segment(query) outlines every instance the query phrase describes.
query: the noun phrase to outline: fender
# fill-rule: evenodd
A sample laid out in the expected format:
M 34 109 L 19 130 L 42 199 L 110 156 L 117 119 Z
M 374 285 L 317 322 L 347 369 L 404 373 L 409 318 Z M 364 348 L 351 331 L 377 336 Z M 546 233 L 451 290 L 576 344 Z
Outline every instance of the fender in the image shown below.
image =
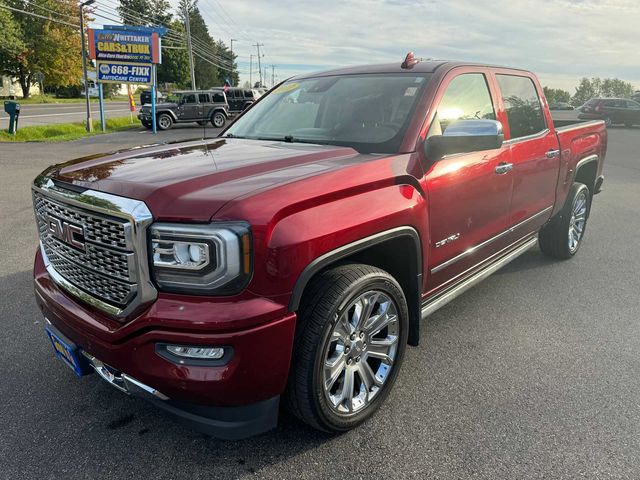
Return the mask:
M 212 119 L 216 112 L 221 112 L 226 116 L 224 117 L 228 119 L 230 117 L 228 113 L 224 108 L 220 107 L 215 107 L 217 108 L 212 109 L 209 115 L 209 119 Z
M 178 120 L 178 119 L 175 113 L 170 109 L 163 109 L 161 110 L 157 110 L 156 112 L 156 116 L 164 113 L 169 114 L 176 123 Z
M 305 267 L 295 283 L 288 307 L 289 311 L 296 311 L 299 307 L 303 293 L 308 283 L 314 275 L 329 266 L 357 253 L 390 240 L 402 237 L 411 239 L 415 249 L 415 279 L 406 287 L 407 299 L 410 313 L 409 330 L 409 344 L 418 345 L 419 333 L 420 312 L 422 285 L 422 247 L 419 234 L 412 226 L 401 226 L 366 237 L 330 251 L 317 258 Z

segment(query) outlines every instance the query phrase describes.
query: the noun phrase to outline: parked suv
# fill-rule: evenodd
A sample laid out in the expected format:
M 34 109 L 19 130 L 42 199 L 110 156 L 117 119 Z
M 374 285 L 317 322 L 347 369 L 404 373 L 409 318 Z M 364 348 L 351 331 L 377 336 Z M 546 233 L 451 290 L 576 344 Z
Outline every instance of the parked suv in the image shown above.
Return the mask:
M 226 96 L 229 107 L 229 111 L 233 114 L 241 113 L 243 111 L 256 101 L 262 94 L 256 89 L 247 89 L 235 87 L 231 87 L 226 89 Z M 215 91 L 223 91 L 223 87 L 212 89 Z
M 196 122 L 200 125 L 206 125 L 209 121 L 215 128 L 222 128 L 229 117 L 229 111 L 226 97 L 224 91 L 215 91 L 204 90 L 200 91 L 180 91 L 169 94 L 165 102 L 156 105 L 156 114 L 157 128 L 161 130 L 167 130 L 175 123 L 183 123 Z M 152 114 L 150 105 L 142 105 L 138 117 L 145 128 L 152 128 Z
M 151 90 L 144 90 L 140 92 L 140 105 L 151 104 L 152 102 Z M 165 101 L 165 97 L 163 93 L 157 91 L 156 96 L 156 103 L 160 103 Z
M 47 169 L 33 183 L 33 197 L 40 241 L 34 264 L 36 298 L 45 318 L 46 332 L 59 358 L 79 375 L 94 372 L 116 388 L 148 399 L 190 426 L 219 437 L 234 438 L 262 432 L 276 426 L 281 398 L 293 414 L 319 430 L 343 433 L 371 417 L 387 397 L 397 377 L 406 347 L 430 339 L 421 332 L 421 320 L 537 244 L 547 256 L 568 260 L 580 251 L 594 196 L 601 189 L 608 132 L 603 122 L 553 121 L 539 82 L 529 71 L 468 63 L 417 60 L 409 55 L 404 62 L 348 68 L 294 77 L 271 91 L 217 138 L 150 146 L 67 162 Z M 531 284 L 545 303 L 545 286 Z M 432 373 L 405 376 L 409 382 Z M 396 394 L 394 402 L 411 401 Z M 490 317 L 494 310 L 477 313 Z
M 596 119 L 604 120 L 607 127 L 617 124 L 623 124 L 628 127 L 635 125 L 640 124 L 640 103 L 633 100 L 617 98 L 595 98 L 586 103 L 579 109 L 581 113 L 578 116 L 579 119 L 591 120 Z

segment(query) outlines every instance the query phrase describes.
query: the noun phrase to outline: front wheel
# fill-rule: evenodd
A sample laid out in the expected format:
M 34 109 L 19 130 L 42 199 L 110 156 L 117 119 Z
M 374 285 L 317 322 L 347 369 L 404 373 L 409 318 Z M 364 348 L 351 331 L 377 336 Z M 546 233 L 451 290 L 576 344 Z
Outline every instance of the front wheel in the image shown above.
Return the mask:
M 220 112 L 216 112 L 213 116 L 211 120 L 212 125 L 216 128 L 221 128 L 225 125 L 226 121 L 226 116 L 222 113 Z
M 401 365 L 407 342 L 408 328 L 408 307 L 401 287 L 390 274 L 377 268 L 360 264 L 348 264 L 325 271 L 312 280 L 306 290 L 299 312 L 292 364 L 286 395 L 287 405 L 294 415 L 317 429 L 330 432 L 341 432 L 353 428 L 373 415 L 391 390 Z
M 163 113 L 157 116 L 157 127 L 161 130 L 167 130 L 171 128 L 173 124 L 173 120 L 171 116 L 167 113 Z
M 560 259 L 569 259 L 577 253 L 583 239 L 590 210 L 591 200 L 591 193 L 586 185 L 579 183 L 574 183 L 570 191 L 562 211 L 547 224 L 541 231 L 539 235 L 539 244 L 542 252 L 549 256 Z

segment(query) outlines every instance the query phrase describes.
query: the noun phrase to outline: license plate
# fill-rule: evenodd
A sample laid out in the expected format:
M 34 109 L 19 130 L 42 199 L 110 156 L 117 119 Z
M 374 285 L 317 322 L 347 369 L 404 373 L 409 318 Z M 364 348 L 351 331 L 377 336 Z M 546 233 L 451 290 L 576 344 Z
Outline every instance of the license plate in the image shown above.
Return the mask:
M 77 376 L 84 376 L 87 372 L 84 360 L 81 355 L 79 348 L 59 333 L 49 326 L 48 325 L 45 329 L 48 336 L 53 346 L 56 356 L 65 364 L 72 369 Z

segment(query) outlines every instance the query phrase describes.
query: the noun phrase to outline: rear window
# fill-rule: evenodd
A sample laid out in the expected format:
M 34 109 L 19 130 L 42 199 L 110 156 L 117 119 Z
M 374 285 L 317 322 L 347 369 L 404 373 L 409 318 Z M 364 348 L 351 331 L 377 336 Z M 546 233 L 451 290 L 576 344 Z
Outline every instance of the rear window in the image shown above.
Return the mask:
M 218 92 L 212 94 L 214 103 L 225 103 L 226 100 L 224 94 L 220 92 Z
M 507 113 L 509 126 L 512 139 L 524 137 L 536 134 L 546 129 L 546 125 L 541 104 L 533 81 L 527 77 L 511 75 L 497 75 L 497 78 L 501 92 L 504 105 Z
M 203 93 L 199 94 L 199 99 L 200 103 L 208 103 L 210 102 L 209 95 L 207 94 L 201 94 Z
M 251 90 L 244 90 L 244 97 L 250 99 L 254 98 L 253 97 L 253 94 Z

